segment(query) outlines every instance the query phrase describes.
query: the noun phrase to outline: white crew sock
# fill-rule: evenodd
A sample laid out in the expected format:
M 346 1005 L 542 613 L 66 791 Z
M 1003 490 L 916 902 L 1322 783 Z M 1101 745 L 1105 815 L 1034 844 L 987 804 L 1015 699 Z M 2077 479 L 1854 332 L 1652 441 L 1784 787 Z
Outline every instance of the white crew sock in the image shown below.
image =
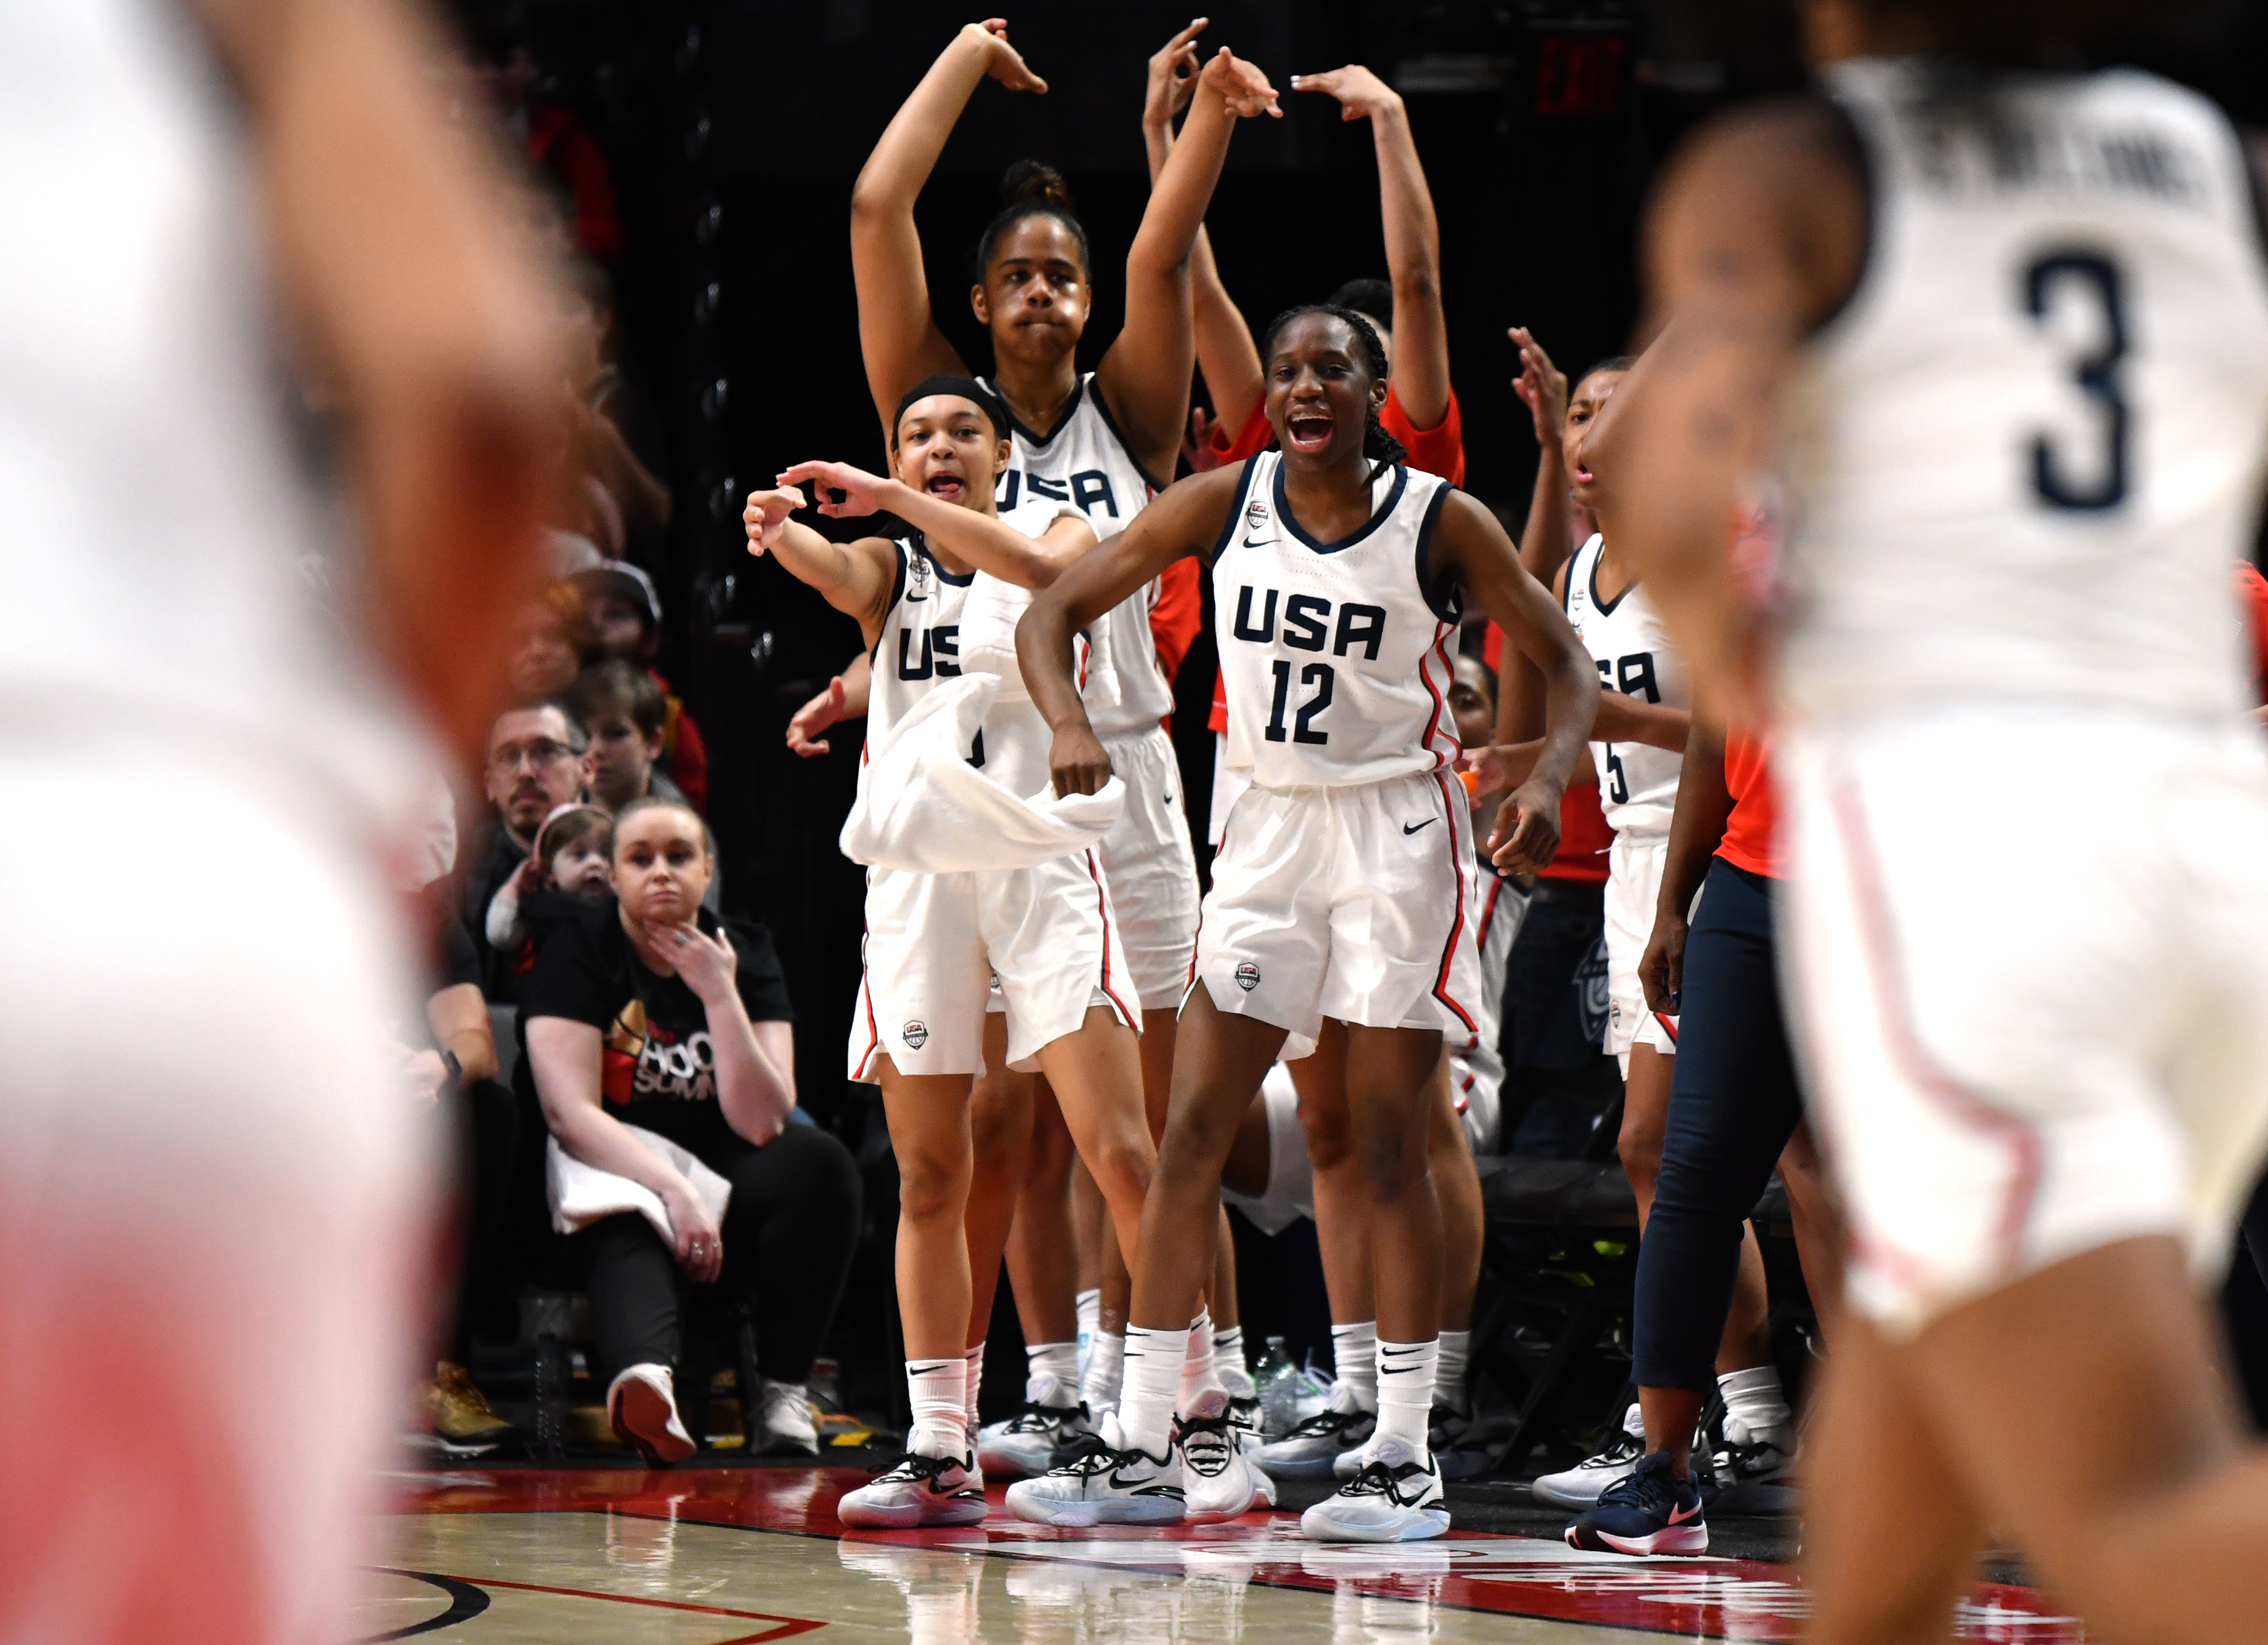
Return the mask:
M 1352 1393 L 1360 1410 L 1374 1413 L 1378 1407 L 1379 1386 L 1376 1375 L 1377 1337 L 1374 1321 L 1351 1325 L 1335 1324 L 1331 1326 L 1335 1377 Z
M 927 1457 L 960 1458 L 968 1455 L 966 1393 L 968 1364 L 964 1358 L 953 1358 L 907 1362 L 907 1376 L 913 1421 L 907 1442 L 908 1450 Z
M 1154 1458 L 1167 1457 L 1175 1402 L 1189 1351 L 1189 1330 L 1147 1330 L 1130 1325 L 1125 1335 L 1123 1386 L 1117 1415 L 1123 1443 Z
M 1186 1414 L 1203 1393 L 1211 1391 L 1223 1391 L 1223 1385 L 1214 1373 L 1214 1338 L 1208 1309 L 1201 1310 L 1190 1328 L 1178 1388 L 1175 1410 Z
M 1041 1392 L 1040 1380 L 1043 1376 L 1054 1378 L 1064 1394 L 1075 1395 L 1079 1384 L 1079 1345 L 1075 1341 L 1027 1345 L 1027 1377 L 1025 1394 L 1027 1402 L 1037 1402 Z
M 1727 1405 L 1727 1438 L 1734 1443 L 1743 1443 L 1730 1431 L 1736 1421 L 1742 1427 L 1748 1442 L 1771 1440 L 1787 1450 L 1793 1448 L 1793 1419 L 1776 1367 L 1762 1366 L 1721 1375 L 1716 1380 Z
M 1439 1357 L 1434 1392 L 1435 1402 L 1462 1416 L 1469 1414 L 1471 1407 L 1467 1390 L 1468 1358 L 1470 1334 L 1469 1330 L 1444 1330 L 1438 1334 Z
M 1215 1377 L 1233 1399 L 1248 1399 L 1256 1398 L 1256 1389 L 1244 1355 L 1242 1329 L 1240 1326 L 1214 1327 L 1212 1340 L 1212 1360 Z
M 1081 1397 L 1091 1414 L 1098 1418 L 1105 1410 L 1116 1407 L 1121 1399 L 1126 1339 L 1121 1334 L 1098 1331 L 1093 1336 L 1093 1349 L 1082 1378 Z
M 1633 1400 L 1627 1408 L 1622 1426 L 1625 1434 L 1644 1443 L 1646 1436 L 1642 1408 L 1638 1401 Z
M 969 1450 L 974 1450 L 974 1438 L 979 1428 L 978 1409 L 984 1360 L 985 1345 L 981 1341 L 966 1350 L 964 1360 L 966 1367 L 965 1396 L 965 1414 L 966 1430 L 970 1437 Z
M 1380 1340 L 1377 1348 L 1377 1379 L 1378 1416 L 1373 1444 L 1388 1440 L 1402 1440 L 1420 1458 L 1427 1454 L 1431 1411 L 1439 1358 L 1439 1340 L 1418 1343 L 1395 1343 Z
M 1079 1378 L 1083 1380 L 1089 1363 L 1099 1326 L 1101 1310 L 1101 1292 L 1098 1289 L 1079 1291 L 1075 1297 L 1079 1371 Z

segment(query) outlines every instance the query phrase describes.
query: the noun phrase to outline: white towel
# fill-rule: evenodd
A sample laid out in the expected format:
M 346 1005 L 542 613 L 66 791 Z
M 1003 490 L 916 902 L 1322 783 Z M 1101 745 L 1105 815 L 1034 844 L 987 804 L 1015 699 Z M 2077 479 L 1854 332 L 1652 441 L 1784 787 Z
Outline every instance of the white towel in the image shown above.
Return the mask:
M 968 751 L 1000 687 L 999 676 L 977 672 L 932 688 L 876 746 L 860 772 L 858 797 L 839 839 L 843 856 L 863 864 L 913 872 L 939 873 L 1029 867 L 1080 851 L 1098 842 L 1115 826 L 1125 802 L 1124 782 L 1115 776 L 1095 795 L 1055 797 L 1049 790 L 1022 799 L 968 764 Z
M 666 1241 L 674 1244 L 674 1235 L 665 1207 L 658 1193 L 632 1179 L 596 1168 L 571 1156 L 551 1137 L 547 1147 L 547 1188 L 555 1232 L 568 1235 L 607 1216 L 634 1211 L 644 1216 Z M 732 1192 L 731 1183 L 681 1145 L 640 1127 L 625 1125 L 624 1128 L 685 1175 L 716 1222 L 721 1225 Z
M 1029 701 L 1015 649 L 1015 631 L 1034 597 L 1034 591 L 979 571 L 963 604 L 958 651 L 964 673 L 989 673 L 1000 678 L 1000 701 Z M 1116 707 L 1122 697 L 1107 628 L 1100 623 L 1074 635 L 1074 675 L 1079 682 L 1081 699 L 1090 711 Z

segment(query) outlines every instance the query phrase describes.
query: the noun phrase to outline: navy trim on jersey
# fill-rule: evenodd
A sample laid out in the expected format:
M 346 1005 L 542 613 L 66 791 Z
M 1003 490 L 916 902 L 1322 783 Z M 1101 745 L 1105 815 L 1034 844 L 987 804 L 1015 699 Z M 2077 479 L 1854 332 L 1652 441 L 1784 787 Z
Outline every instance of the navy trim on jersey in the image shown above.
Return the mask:
M 1601 617 L 1609 617 L 1622 602 L 1638 584 L 1635 579 L 1626 584 L 1622 593 L 1610 602 L 1604 599 L 1599 591 L 1598 573 L 1603 560 L 1604 546 L 1602 535 L 1599 551 L 1593 558 L 1587 578 L 1589 603 Z
M 1863 130 L 1849 106 L 1831 94 L 1821 93 L 1819 99 L 1845 142 L 1860 189 L 1864 239 L 1850 288 L 1811 328 L 1810 335 L 1816 338 L 1852 307 L 1868 283 L 1874 261 L 1874 251 L 1880 239 L 1878 217 L 1879 194 L 1874 160 Z
M 1225 519 L 1223 526 L 1207 558 L 1207 564 L 1217 564 L 1220 556 L 1228 547 L 1244 513 L 1252 476 L 1253 459 L 1247 458 L 1240 462 L 1241 474 L 1233 504 Z
M 976 573 L 973 569 L 968 572 L 957 576 L 945 571 L 935 553 L 927 547 L 925 538 L 917 530 L 911 540 L 912 545 L 930 563 L 936 575 L 948 585 L 965 587 L 972 584 Z
M 869 665 L 879 662 L 883 631 L 891 614 L 896 610 L 902 597 L 908 576 L 909 545 L 902 539 L 892 543 L 896 557 L 896 569 L 890 598 L 878 628 L 875 640 L 869 651 Z
M 1082 397 L 1086 393 L 1091 373 L 1079 376 L 1072 396 L 1068 400 L 1055 428 L 1043 436 L 1022 422 L 1004 396 L 1000 396 L 1004 408 L 1007 410 L 1012 430 L 1036 447 L 1044 448 L 1067 426 L 1077 413 Z M 980 377 L 974 379 L 983 387 L 998 396 L 999 392 L 991 380 Z
M 1436 576 L 1430 571 L 1430 548 L 1432 532 L 1447 498 L 1457 488 L 1445 480 L 1440 482 L 1429 502 L 1416 536 L 1415 567 L 1418 590 L 1428 608 L 1445 623 L 1461 623 L 1463 609 L 1462 587 L 1456 578 L 1447 574 Z
M 1283 464 L 1279 459 L 1272 481 L 1273 501 L 1284 528 L 1303 545 L 1318 554 L 1333 554 L 1352 547 L 1374 532 L 1393 515 L 1405 491 L 1409 469 L 1403 465 L 1396 464 L 1395 483 L 1386 501 L 1364 525 L 1347 536 L 1329 544 L 1319 542 L 1298 525 L 1285 496 Z
M 1132 450 L 1130 444 L 1117 423 L 1098 386 L 1093 390 L 1092 397 L 1094 407 L 1104 425 L 1120 445 L 1130 464 L 1154 494 L 1167 488 L 1154 478 Z M 1092 383 L 1094 374 L 1089 374 L 1087 382 Z

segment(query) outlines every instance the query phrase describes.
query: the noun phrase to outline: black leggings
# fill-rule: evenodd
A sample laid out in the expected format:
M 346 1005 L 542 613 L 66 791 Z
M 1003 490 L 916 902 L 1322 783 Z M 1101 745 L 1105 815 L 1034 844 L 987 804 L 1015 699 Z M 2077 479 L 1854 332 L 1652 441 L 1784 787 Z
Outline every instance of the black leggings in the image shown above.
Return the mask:
M 1639 1385 L 1707 1392 L 1737 1280 L 1743 1227 L 1802 1115 L 1802 1102 L 1780 1009 L 1771 905 L 1773 882 L 1718 858 L 1711 865 L 1683 960 L 1679 1039 L 1655 1196 L 1640 1250 L 1634 1305 L 1634 1379 Z
M 840 1301 L 860 1223 L 860 1181 L 851 1155 L 832 1135 L 804 1124 L 792 1124 L 762 1149 L 742 1142 L 696 1150 L 704 1162 L 733 1183 L 732 1195 L 721 1228 L 725 1255 L 718 1283 L 728 1295 L 747 1294 L 755 1322 L 758 1369 L 767 1379 L 805 1384 Z M 576 1236 L 588 1260 L 587 1285 L 596 1347 L 610 1375 L 638 1362 L 677 1366 L 680 1355 L 680 1286 L 686 1282 L 668 1246 L 643 1215 L 625 1213 L 605 1218 Z

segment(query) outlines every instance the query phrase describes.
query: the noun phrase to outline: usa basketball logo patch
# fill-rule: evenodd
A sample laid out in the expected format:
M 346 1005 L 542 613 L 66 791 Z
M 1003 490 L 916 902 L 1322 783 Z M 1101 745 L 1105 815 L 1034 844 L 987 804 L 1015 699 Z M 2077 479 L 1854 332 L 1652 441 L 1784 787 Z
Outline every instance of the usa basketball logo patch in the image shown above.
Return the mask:
M 1264 499 L 1256 496 L 1249 500 L 1244 516 L 1246 526 L 1248 531 L 1256 531 L 1266 525 L 1270 517 L 1270 512 Z
M 929 1036 L 929 1032 L 924 1023 L 917 1018 L 906 1022 L 902 1031 L 902 1037 L 905 1044 L 911 1049 L 918 1050 L 924 1045 Z
M 1242 962 L 1236 966 L 1233 974 L 1234 982 L 1241 990 L 1249 993 L 1256 987 L 1260 980 L 1260 971 L 1256 965 L 1250 962 Z

